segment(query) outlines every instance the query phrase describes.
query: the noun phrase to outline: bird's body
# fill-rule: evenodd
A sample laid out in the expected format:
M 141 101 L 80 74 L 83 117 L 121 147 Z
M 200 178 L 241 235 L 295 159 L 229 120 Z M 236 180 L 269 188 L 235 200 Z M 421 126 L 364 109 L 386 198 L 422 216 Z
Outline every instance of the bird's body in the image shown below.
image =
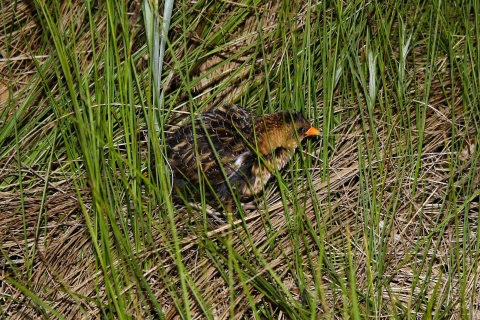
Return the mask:
M 311 126 L 309 122 L 298 112 L 279 112 L 263 116 L 256 116 L 237 106 L 231 105 L 225 105 L 210 112 L 203 113 L 197 118 L 181 127 L 167 138 L 167 150 L 168 160 L 173 172 L 173 183 L 176 195 L 185 200 L 190 200 L 192 196 L 198 201 L 200 181 L 204 182 L 206 198 L 216 203 L 232 204 L 233 196 L 238 196 L 242 202 L 250 200 L 254 195 L 259 194 L 272 175 L 273 171 L 282 169 L 287 163 L 301 140 L 308 135 L 319 135 L 319 131 Z

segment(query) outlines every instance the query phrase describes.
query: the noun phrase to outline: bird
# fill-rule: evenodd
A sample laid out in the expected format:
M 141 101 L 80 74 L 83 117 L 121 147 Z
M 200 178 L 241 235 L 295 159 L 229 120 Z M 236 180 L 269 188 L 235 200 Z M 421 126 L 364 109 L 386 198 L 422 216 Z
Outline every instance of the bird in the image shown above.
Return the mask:
M 251 200 L 262 192 L 275 171 L 284 168 L 302 140 L 307 137 L 321 135 L 321 131 L 314 127 L 310 123 L 301 113 L 294 111 L 281 111 L 261 116 L 253 114 L 237 105 L 231 104 L 224 104 L 210 111 L 202 113 L 197 117 L 181 126 L 166 138 L 167 159 L 172 171 L 173 179 L 174 200 L 187 202 L 193 199 L 200 201 L 200 184 L 204 185 L 203 191 L 206 198 L 212 206 L 219 204 L 228 211 L 232 212 L 235 196 L 243 204 Z

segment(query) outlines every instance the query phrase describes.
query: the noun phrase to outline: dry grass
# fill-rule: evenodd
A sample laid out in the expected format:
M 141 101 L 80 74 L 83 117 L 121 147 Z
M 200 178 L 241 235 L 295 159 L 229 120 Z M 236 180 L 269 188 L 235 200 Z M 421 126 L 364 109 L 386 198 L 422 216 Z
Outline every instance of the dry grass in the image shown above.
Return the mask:
M 343 300 L 349 300 L 341 286 L 350 273 L 348 259 L 353 258 L 358 305 L 362 313 L 372 307 L 364 297 L 370 293 L 378 297 L 377 302 L 384 308 L 377 313 L 378 318 L 389 318 L 413 308 L 421 317 L 433 301 L 435 311 L 450 319 L 459 319 L 466 314 L 460 308 L 466 305 L 473 320 L 480 318 L 480 291 L 478 255 L 478 192 L 480 185 L 476 116 L 465 105 L 461 74 L 440 57 L 435 63 L 438 67 L 428 85 L 423 85 L 428 76 L 424 66 L 429 58 L 426 47 L 418 44 L 405 74 L 416 86 L 409 88 L 412 97 L 423 97 L 425 86 L 430 91 L 421 140 L 421 155 L 409 153 L 409 147 L 420 144 L 418 123 L 424 103 L 418 98 L 403 108 L 390 99 L 394 85 L 383 85 L 378 94 L 378 100 L 389 101 L 393 116 L 388 120 L 382 107 L 375 108 L 372 115 L 373 126 L 366 126 L 362 119 L 367 107 L 363 95 L 349 95 L 338 88 L 334 93 L 333 114 L 342 120 L 331 133 L 336 142 L 329 148 L 328 163 L 322 163 L 322 148 L 317 144 L 302 156 L 312 158 L 311 182 L 296 180 L 293 171 L 301 169 L 303 157 L 299 157 L 283 175 L 292 191 L 283 198 L 293 199 L 286 208 L 274 183 L 268 190 L 268 212 L 253 211 L 233 229 L 208 221 L 209 231 L 199 230 L 193 222 L 202 218 L 181 208 L 176 211 L 175 222 L 181 241 L 182 260 L 199 294 L 216 319 L 230 318 L 234 309 L 235 319 L 254 318 L 251 304 L 269 304 L 278 319 L 287 318 L 282 310 L 282 298 L 308 306 L 306 295 L 320 297 L 315 312 L 318 318 L 330 316 L 340 319 L 349 315 Z M 35 11 L 28 3 L 19 2 L 13 17 L 13 6 L 2 6 L 1 24 L 18 26 L 14 33 L 8 33 L 9 59 L 0 60 L 0 112 L 10 106 L 7 113 L 0 113 L 0 126 L 10 119 L 14 110 L 23 109 L 23 117 L 18 122 L 42 119 L 42 127 L 33 126 L 18 147 L 2 153 L 0 161 L 0 228 L 0 301 L 3 317 L 11 319 L 42 318 L 37 300 L 15 283 L 30 283 L 29 290 L 67 319 L 116 317 L 102 314 L 102 304 L 112 303 L 104 287 L 110 271 L 99 268 L 85 216 L 92 214 L 92 197 L 88 188 L 73 184 L 73 180 L 85 178 L 83 172 L 75 174 L 66 169 L 68 160 L 65 150 L 61 150 L 48 174 L 42 166 L 30 167 L 24 150 L 35 150 L 35 145 L 55 127 L 57 120 L 51 115 L 38 115 L 45 106 L 47 92 L 33 89 L 42 84 L 34 75 L 44 58 L 31 59 L 44 32 L 38 26 Z M 192 68 L 192 79 L 214 70 L 194 86 L 194 96 L 204 100 L 207 108 L 226 100 L 232 101 L 256 87 L 244 80 L 263 79 L 266 67 L 273 70 L 285 56 L 277 54 L 278 61 L 265 61 L 250 45 L 258 41 L 258 19 L 252 14 L 232 37 L 234 41 L 219 52 L 198 60 Z M 134 252 L 147 283 L 168 319 L 179 318 L 179 306 L 173 297 L 182 296 L 170 225 L 164 221 L 163 208 L 160 204 L 154 211 L 150 245 Z M 138 318 L 151 317 L 150 305 L 145 304 L 146 287 L 140 287 L 133 271 L 124 290 L 129 296 L 128 315 Z M 239 265 L 244 273 L 231 275 L 236 296 L 231 302 L 231 286 L 223 275 L 228 269 L 227 253 L 222 251 L 228 238 L 236 255 L 248 261 L 255 271 Z M 259 289 L 264 281 L 276 283 L 275 276 L 282 280 L 284 296 L 274 301 Z M 175 59 L 168 62 L 171 72 L 166 85 L 173 94 L 180 83 L 175 67 L 185 54 L 179 47 Z M 262 11 L 264 33 L 274 30 L 279 8 L 268 4 Z M 123 247 L 115 247 L 113 230 L 109 230 L 113 256 L 117 258 L 110 266 L 131 266 L 121 251 Z M 302 276 L 312 283 L 309 287 L 299 288 L 291 256 L 300 255 L 295 261 L 310 261 L 301 267 Z M 201 319 L 204 311 L 198 297 L 190 290 L 191 315 Z M 191 39 L 190 51 L 200 45 L 213 50 L 202 41 L 200 25 Z M 183 103 L 189 101 L 188 93 L 176 97 L 177 111 L 188 111 Z M 90 50 L 87 34 L 78 38 L 85 53 Z M 87 70 L 93 62 L 87 54 L 81 69 Z M 219 28 L 230 15 L 227 9 L 217 22 Z M 317 109 L 324 110 L 324 98 L 316 96 Z M 57 94 L 55 80 L 46 79 L 53 94 Z M 305 229 L 298 231 L 299 238 L 293 239 L 291 233 L 293 226 Z M 214 68 L 239 52 L 243 53 L 219 68 Z M 1 33 L 0 48 L 7 44 L 6 33 Z M 461 39 L 455 48 L 459 53 L 466 44 Z M 172 124 L 185 117 L 180 113 L 171 119 Z M 216 95 L 215 90 L 228 79 L 228 84 Z M 135 235 L 131 233 L 132 248 L 136 248 Z M 318 282 L 323 283 L 323 292 L 317 292 Z M 274 43 L 267 43 L 264 50 L 273 49 Z M 119 217 L 118 225 L 129 228 Z M 296 28 L 302 28 L 302 19 L 298 19 Z M 381 272 L 382 280 L 371 282 Z M 375 259 L 383 261 L 380 271 Z M 99 20 L 99 34 L 105 23 Z M 176 27 L 173 36 L 183 31 Z M 39 92 L 38 96 L 30 96 L 31 91 Z M 259 73 L 249 77 L 254 68 Z M 21 171 L 23 182 L 17 183 Z M 1 92 L 7 86 L 8 96 Z M 223 254 L 212 256 L 212 250 Z M 316 124 L 325 120 L 318 116 Z M 314 266 L 325 265 L 320 271 Z

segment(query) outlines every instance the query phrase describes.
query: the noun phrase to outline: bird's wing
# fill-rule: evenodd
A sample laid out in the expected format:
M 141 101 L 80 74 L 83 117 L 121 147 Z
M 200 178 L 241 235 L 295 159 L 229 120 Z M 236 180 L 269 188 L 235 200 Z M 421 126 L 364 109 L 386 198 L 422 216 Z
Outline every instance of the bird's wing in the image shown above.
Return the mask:
M 229 179 L 236 173 L 246 160 L 254 154 L 249 148 L 247 141 L 251 139 L 254 118 L 245 110 L 236 106 L 226 105 L 205 113 L 194 121 L 194 125 L 188 124 L 184 126 L 167 139 L 167 144 L 169 151 L 169 162 L 173 169 L 195 184 L 199 181 L 198 172 L 198 165 L 201 165 L 201 171 L 210 184 L 217 185 L 225 182 L 225 176 Z
M 248 111 L 238 106 L 238 105 L 225 104 L 210 112 L 218 119 L 222 119 L 226 120 L 234 126 L 234 130 L 236 133 L 244 136 L 244 138 L 250 139 L 253 132 L 253 126 L 258 117 L 258 116 L 252 114 Z
M 235 105 L 224 105 L 208 113 L 204 114 L 201 118 L 205 124 L 206 134 L 205 144 L 199 144 L 199 152 L 210 152 L 207 162 L 202 164 L 203 170 L 211 185 L 217 185 L 225 182 L 225 176 L 229 179 L 236 174 L 246 160 L 254 154 L 249 147 L 253 130 L 253 119 L 251 114 L 247 111 Z M 215 156 L 212 147 L 213 146 L 218 156 L 218 160 Z M 208 141 L 207 134 L 211 141 Z M 220 159 L 221 166 L 218 164 Z

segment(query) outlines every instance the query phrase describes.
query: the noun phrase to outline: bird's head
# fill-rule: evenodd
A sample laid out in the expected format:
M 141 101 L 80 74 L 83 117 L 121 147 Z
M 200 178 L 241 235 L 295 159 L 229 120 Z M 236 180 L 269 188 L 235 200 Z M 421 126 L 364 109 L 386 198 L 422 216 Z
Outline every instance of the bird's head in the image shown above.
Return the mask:
M 308 120 L 299 112 L 286 111 L 282 111 L 267 115 L 266 115 L 260 119 L 256 126 L 257 132 L 257 141 L 258 151 L 264 155 L 270 154 L 278 148 L 283 148 L 293 152 L 304 138 L 310 136 L 317 136 L 321 134 L 319 130 L 312 126 Z

